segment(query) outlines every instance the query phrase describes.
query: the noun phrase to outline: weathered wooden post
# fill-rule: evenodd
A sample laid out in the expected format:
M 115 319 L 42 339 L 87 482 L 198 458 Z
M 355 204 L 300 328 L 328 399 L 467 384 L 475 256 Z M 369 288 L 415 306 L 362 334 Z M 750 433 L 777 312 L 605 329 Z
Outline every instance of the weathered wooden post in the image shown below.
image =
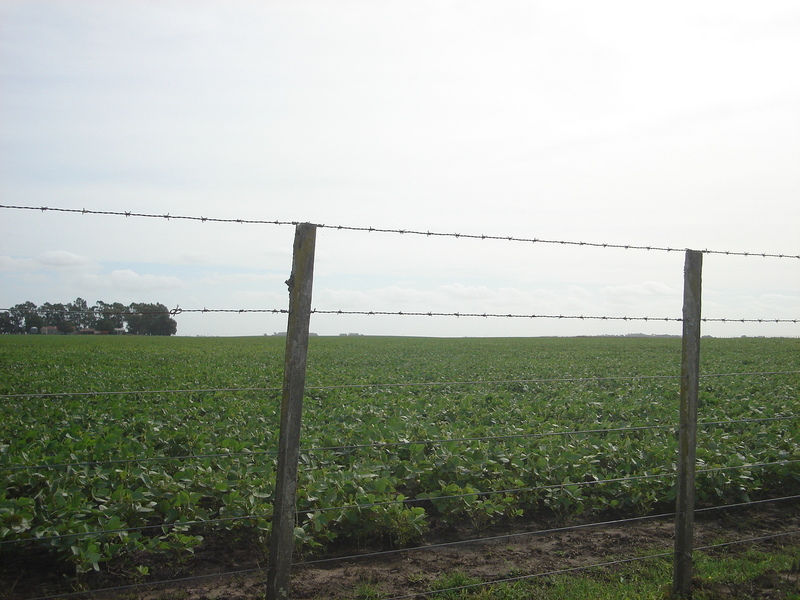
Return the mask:
M 676 524 L 673 581 L 673 593 L 684 598 L 691 598 L 693 539 L 697 429 L 697 415 L 700 363 L 701 287 L 702 263 L 702 252 L 687 249 L 685 259 L 680 402 L 679 448 L 677 472 Z
M 276 488 L 273 509 L 267 580 L 267 600 L 288 600 L 290 593 L 290 581 L 296 506 L 296 495 L 302 409 L 306 370 L 313 277 L 316 231 L 316 226 L 308 223 L 297 224 L 294 241 L 292 273 L 287 283 L 290 295 L 280 426 Z

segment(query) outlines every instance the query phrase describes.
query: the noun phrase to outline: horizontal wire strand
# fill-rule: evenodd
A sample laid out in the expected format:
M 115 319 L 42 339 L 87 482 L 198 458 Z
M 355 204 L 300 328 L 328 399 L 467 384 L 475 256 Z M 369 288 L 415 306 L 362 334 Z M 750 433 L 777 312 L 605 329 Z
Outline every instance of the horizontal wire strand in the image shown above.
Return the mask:
M 607 244 L 597 244 L 581 242 L 575 242 L 552 240 L 532 239 L 492 236 L 482 236 L 425 232 L 405 230 L 395 230 L 368 228 L 333 226 L 337 229 L 345 229 L 357 231 L 370 231 L 405 234 L 405 233 L 430 236 L 436 236 L 459 237 L 479 239 L 491 239 L 515 241 L 549 243 L 553 244 L 589 246 L 608 248 L 618 248 L 648 250 L 679 251 L 679 249 Z M 683 319 L 642 317 L 596 317 L 553 315 L 516 315 L 456 313 L 373 313 L 368 314 L 384 314 L 432 316 L 466 316 L 530 318 L 586 319 L 619 320 L 631 320 L 679 321 Z M 124 213 L 125 216 L 134 216 L 189 219 L 204 221 L 211 221 L 245 223 L 264 223 L 290 225 L 297 225 L 295 221 L 247 221 L 240 219 L 208 219 L 204 217 L 170 217 L 170 215 L 149 215 L 137 213 Z M 798 319 L 722 319 L 706 318 L 702 321 L 717 322 L 797 323 Z M 757 256 L 783 258 L 800 258 L 800 255 L 777 255 L 762 253 L 733 252 L 725 251 L 712 251 L 706 250 L 707 253 L 748 256 Z M 161 583 L 170 583 L 195 579 L 212 576 L 234 575 L 240 573 L 255 572 L 262 569 L 253 569 L 248 570 L 180 579 L 163 582 L 152 582 L 140 585 L 157 585 Z M 697 472 L 704 472 L 738 468 L 745 468 L 793 463 L 799 461 L 780 461 L 776 463 L 766 463 L 751 465 L 744 465 L 733 467 L 724 467 L 700 470 Z M 776 535 L 710 546 L 697 548 L 697 549 L 712 548 L 738 543 L 743 543 L 787 535 L 793 535 L 799 532 L 792 532 Z M 632 479 L 647 478 L 656 476 L 644 476 L 641 477 L 605 480 L 594 482 L 578 482 L 547 487 L 565 487 L 573 485 L 581 485 L 597 483 L 604 483 Z M 261 312 L 286 313 L 289 311 L 274 309 L 260 309 L 250 310 L 222 309 L 213 312 Z M 60 210 L 64 212 L 80 212 L 84 214 L 114 214 L 119 215 L 124 214 L 109 211 L 95 211 L 39 208 L 38 210 Z M 651 557 L 644 557 L 587 566 L 578 569 L 592 568 L 596 566 L 602 566 L 635 560 L 642 560 L 663 555 L 655 555 Z M 745 420 L 710 423 L 715 424 L 741 422 L 751 422 L 784 419 L 780 418 Z M 114 588 L 107 590 L 96 590 L 88 593 L 126 589 L 140 586 L 134 585 Z M 196 455 L 186 457 L 167 457 L 156 459 L 141 459 L 144 460 L 174 460 L 178 458 L 196 458 Z M 527 576 L 523 578 L 512 578 L 498 582 L 511 581 L 549 574 L 549 573 Z M 652 427 L 628 428 L 629 430 L 658 428 L 659 426 Z M 562 435 L 569 432 L 555 432 L 551 434 L 538 434 L 541 435 Z M 434 593 L 456 590 L 464 588 L 452 588 L 452 590 L 440 590 L 429 592 Z M 367 314 L 365 313 L 343 313 L 343 311 L 335 311 L 339 314 Z M 16 207 L 0 206 L 0 208 L 33 208 L 31 207 Z M 567 572 L 577 570 L 573 568 L 554 572 Z M 212 312 L 203 308 L 194 312 Z M 182 526 L 189 523 L 177 523 L 172 526 Z M 329 314 L 334 311 L 314 311 Z M 466 494 L 466 496 L 481 495 L 477 493 Z M 233 456 L 230 454 L 219 454 L 218 456 Z M 69 534 L 61 537 L 71 537 L 76 534 Z M 51 598 L 63 597 L 66 595 L 58 595 Z M 331 226 L 319 225 L 319 227 L 331 227 Z M 457 439 L 448 441 L 463 441 Z M 204 521 L 200 523 L 207 523 L 212 521 Z M 65 596 L 71 596 L 77 594 L 68 594 Z M 490 493 L 504 493 L 503 491 Z M 171 311 L 170 314 L 179 314 Z M 605 430 L 596 430 L 600 433 Z M 240 517 L 244 520 L 249 517 Z M 495 581 L 488 584 L 499 583 Z M 584 433 L 582 432 L 570 432 L 574 433 Z M 190 309 L 185 312 L 192 312 Z M 627 428 L 620 428 L 621 431 Z
M 577 320 L 664 322 L 682 322 L 682 317 L 620 316 L 592 315 L 534 314 L 455 312 L 414 311 L 351 310 L 335 309 L 311 309 L 311 314 L 340 315 L 421 317 L 534 319 Z M 116 312 L 112 314 L 123 316 L 155 314 L 177 316 L 184 313 L 210 313 L 248 314 L 257 313 L 288 314 L 288 309 L 190 309 L 178 307 L 164 311 L 140 312 Z M 736 323 L 799 323 L 800 319 L 794 318 L 723 318 L 703 317 L 701 322 Z M 1 308 L 0 312 L 35 314 L 44 314 L 43 309 Z M 104 311 L 82 310 L 80 311 L 67 311 L 66 314 L 94 314 Z
M 56 540 L 70 538 L 83 538 L 134 532 L 156 529 L 172 529 L 197 525 L 206 525 L 238 521 L 242 521 L 257 520 L 263 518 L 255 515 L 244 515 L 246 516 L 228 517 L 221 517 L 212 519 L 165 523 L 161 524 L 128 527 L 112 529 L 105 529 L 92 531 L 50 535 L 26 538 L 19 538 L 11 540 L 0 540 L 0 546 L 15 544 Z
M 53 595 L 36 597 L 28 600 L 56 600 L 62 598 L 73 598 L 88 595 L 105 594 L 105 593 L 126 591 L 143 588 L 177 584 L 190 582 L 219 577 L 226 577 L 251 574 L 265 571 L 266 567 L 257 567 L 254 568 L 198 575 L 172 579 L 149 582 L 138 583 L 112 587 L 63 593 Z
M 457 499 L 476 496 L 483 497 L 501 494 L 511 494 L 532 492 L 548 490 L 563 489 L 569 487 L 580 487 L 610 483 L 616 483 L 648 479 L 676 477 L 676 473 L 666 473 L 599 480 L 553 484 L 548 485 L 487 491 L 476 491 L 468 493 L 437 496 L 429 496 L 425 498 L 405 498 L 401 500 L 395 500 L 351 505 L 336 507 L 325 507 L 295 511 L 295 515 L 336 511 L 368 508 L 400 504 L 406 504 Z
M 589 320 L 614 321 L 674 322 L 683 322 L 682 317 L 653 317 L 645 316 L 641 317 L 623 316 L 532 314 L 451 312 L 413 311 L 380 311 L 330 310 L 312 309 L 311 314 L 346 315 L 379 316 L 406 316 L 471 318 L 469 317 L 488 318 L 534 319 Z M 755 318 L 701 318 L 702 322 L 741 323 L 799 323 L 800 319 L 782 318 L 775 319 Z
M 402 548 L 314 560 L 293 563 L 293 566 L 310 566 L 335 562 L 341 562 L 360 559 L 373 558 L 397 554 L 431 550 L 441 548 L 500 541 L 524 537 L 544 537 L 569 532 L 595 528 L 600 528 L 636 522 L 673 517 L 677 514 L 673 512 L 600 522 L 581 524 L 541 530 L 512 533 L 471 539 L 437 543 L 407 548 Z
M 590 523 L 541 530 L 521 532 L 478 538 L 418 546 L 336 557 L 292 563 L 296 566 L 304 566 L 379 556 L 454 546 L 489 542 L 528 536 L 542 537 L 570 531 L 630 523 L 672 517 L 676 514 L 675 512 Z M 88 532 L 69 533 L 63 534 L 11 540 L 0 540 L 0 546 L 7 545 L 46 541 L 69 538 L 82 538 L 155 529 L 170 529 L 195 525 L 207 526 L 218 523 L 257 520 L 263 518 L 257 515 L 242 515 L 242 516 L 179 522 L 114 529 L 106 529 Z M 800 495 L 778 497 L 695 509 L 695 513 L 751 507 L 757 505 L 799 499 Z
M 797 531 L 784 532 L 744 539 L 710 545 L 696 547 L 693 549 L 697 551 L 704 550 L 711 550 L 738 544 L 757 542 L 800 534 L 800 530 L 795 530 Z
M 48 398 L 69 397 L 73 396 L 80 397 L 111 396 L 131 395 L 154 394 L 208 393 L 231 392 L 262 391 L 282 391 L 282 387 L 245 387 L 243 388 L 208 388 L 186 389 L 141 390 L 105 391 L 72 392 L 40 393 L 35 392 L 15 394 L 0 394 L 0 398 L 14 398 L 33 397 Z
M 658 558 L 673 557 L 675 551 L 671 551 L 642 557 L 635 557 L 585 565 L 514 577 L 499 579 L 443 589 L 426 591 L 423 595 L 431 595 L 468 590 L 477 588 L 525 581 L 540 577 L 571 573 L 597 568 L 625 564 Z M 695 550 L 707 550 L 737 544 L 750 543 L 787 536 L 800 534 L 800 531 L 789 532 L 741 540 L 714 545 L 695 548 Z M 385 600 L 402 600 L 419 597 L 419 593 L 389 597 Z
M 676 516 L 674 512 L 583 524 L 550 529 L 516 533 L 433 544 L 420 546 L 314 560 L 295 563 L 295 566 L 304 566 L 364 558 L 383 556 L 400 553 L 485 542 L 529 536 L 541 537 L 558 533 L 596 527 L 602 527 Z M 263 518 L 255 515 L 246 515 L 242 516 L 153 525 L 75 533 L 0 541 L 0 545 L 5 545 L 53 540 L 57 539 L 89 537 L 154 529 L 169 529 L 194 525 L 206 525 L 224 522 L 255 520 Z M 762 504 L 800 499 L 800 495 L 774 498 L 696 509 L 694 513 L 749 507 Z
M 680 379 L 680 375 L 624 375 L 618 376 L 542 378 L 536 379 L 488 380 L 456 381 L 410 382 L 392 382 L 357 384 L 317 385 L 305 386 L 304 390 L 326 390 L 405 387 L 422 387 L 515 384 L 549 383 L 560 382 L 591 382 L 598 381 L 664 379 Z M 106 391 L 68 392 L 30 392 L 15 394 L 0 394 L 0 398 L 15 398 L 32 397 L 51 398 L 75 396 L 84 397 L 111 395 L 190 393 L 239 392 L 250 391 L 282 391 L 283 387 L 244 387 L 242 388 L 207 388 L 185 389 Z M 742 376 L 799 374 L 800 370 L 781 371 L 741 372 L 700 374 L 700 378 Z
M 495 585 L 519 582 L 534 579 L 539 577 L 543 577 L 576 572 L 595 568 L 611 566 L 671 556 L 674 556 L 674 551 L 645 556 L 616 560 L 555 570 L 527 575 L 494 580 L 437 590 L 432 590 L 426 591 L 423 595 L 434 595 L 449 592 L 461 591 Z M 420 594 L 417 593 L 390 597 L 384 600 L 404 600 L 410 598 L 417 598 Z
M 694 509 L 694 513 L 709 512 L 717 510 L 726 510 L 750 507 L 754 505 L 766 504 L 774 502 L 779 502 L 791 500 L 796 500 L 800 499 L 800 495 L 791 495 L 782 497 L 757 500 L 725 505 L 699 508 Z
M 539 573 L 494 580 L 437 590 L 426 591 L 424 595 L 429 595 L 460 591 L 482 587 L 524 581 L 540 577 L 581 571 L 594 568 L 612 566 L 657 558 L 674 557 L 674 551 L 670 551 L 642 557 L 635 557 L 579 566 Z M 711 550 L 716 548 L 738 544 L 758 542 L 787 536 L 800 534 L 800 531 L 792 531 L 740 540 L 695 548 L 695 550 Z M 409 598 L 416 598 L 420 594 L 410 594 L 391 597 L 385 600 L 401 600 Z
M 30 466 L 0 466 L 0 471 L 13 471 L 43 469 L 51 469 L 77 467 L 90 467 L 106 465 L 135 464 L 157 462 L 166 462 L 182 460 L 214 458 L 234 458 L 268 456 L 276 456 L 279 451 L 267 450 L 258 450 L 258 451 L 227 453 L 214 453 L 194 455 L 170 456 L 150 457 L 127 459 L 114 459 L 65 463 L 32 465 Z
M 677 477 L 676 471 L 663 473 L 596 480 L 565 483 L 487 491 L 476 491 L 468 493 L 437 496 L 429 496 L 425 498 L 405 498 L 401 500 L 396 500 L 358 504 L 336 507 L 324 507 L 295 511 L 296 515 L 346 510 L 360 509 L 400 504 L 408 504 L 433 501 L 457 499 L 476 496 L 483 497 L 501 494 L 508 494 L 525 493 L 568 488 L 573 487 L 582 487 L 612 483 L 620 483 L 650 479 Z M 755 463 L 725 467 L 719 467 L 695 470 L 695 474 L 726 470 L 747 469 L 774 466 L 784 466 L 788 464 L 800 463 L 800 459 L 795 460 L 785 460 L 763 463 Z
M 675 516 L 674 512 L 594 523 L 584 524 L 551 529 L 517 533 L 449 542 L 406 548 L 315 560 L 296 563 L 297 566 L 326 563 L 361 558 L 373 557 L 412 551 L 476 543 L 527 536 L 544 536 L 569 531 L 663 518 Z M 260 519 L 264 516 L 250 515 L 239 516 L 142 526 L 65 534 L 8 540 L 0 540 L 0 546 L 68 538 L 79 538 L 156 529 L 169 529 L 197 525 L 203 526 L 226 522 L 234 522 Z M 695 509 L 695 513 L 750 507 L 755 505 L 800 499 L 800 495 L 793 495 L 718 506 L 699 508 Z
M 577 241 L 478 234 L 471 234 L 425 231 L 409 229 L 363 227 L 340 225 L 332 225 L 309 223 L 315 227 L 335 230 L 374 233 L 384 233 L 430 237 L 442 237 L 459 239 L 488 240 L 610 249 L 637 250 L 668 252 L 684 252 L 685 248 Z M 235 218 L 226 218 L 146 213 L 126 211 L 108 211 L 81 209 L 74 209 L 40 206 L 0 205 L 0 209 L 47 212 L 74 213 L 85 215 L 100 215 L 203 222 L 269 225 L 299 225 L 300 221 L 272 220 L 262 220 Z M 753 257 L 800 259 L 800 255 L 779 254 L 762 252 L 752 252 L 713 250 L 706 249 L 701 251 L 707 254 Z
M 674 556 L 674 551 L 640 557 L 636 557 L 573 567 L 526 575 L 495 580 L 438 590 L 426 590 L 422 595 L 431 595 L 523 581 L 543 577 L 629 563 Z M 125 591 L 154 586 L 171 585 L 218 577 L 225 577 L 263 572 L 265 568 L 255 568 L 193 576 L 174 579 L 149 582 L 59 594 L 37 597 L 29 600 L 53 600 L 88 595 Z M 800 530 L 747 539 L 696 548 L 696 550 L 708 550 L 730 545 L 755 542 L 798 534 Z M 420 593 L 416 593 L 390 597 L 385 600 L 405 600 L 409 598 L 418 598 Z M 305 563 L 298 563 L 294 566 L 300 566 Z
M 451 438 L 388 442 L 376 442 L 368 444 L 356 444 L 336 446 L 301 448 L 301 452 L 313 455 L 325 452 L 355 450 L 368 448 L 379 449 L 390 447 L 415 445 L 442 444 L 454 442 L 474 442 L 562 436 L 616 433 L 662 429 L 678 430 L 676 425 L 647 425 L 629 427 L 526 433 L 464 438 Z M 260 450 L 226 453 L 215 453 L 177 456 L 150 457 L 127 459 L 113 459 L 67 463 L 31 465 L 0 466 L 0 471 L 10 471 L 95 466 L 110 464 L 134 464 L 152 462 L 167 462 L 177 460 L 183 460 L 213 458 L 253 457 L 269 455 L 275 456 L 279 452 L 272 450 Z M 800 418 L 800 414 L 791 416 L 771 417 L 722 421 L 698 422 L 697 427 L 721 425 L 784 421 Z

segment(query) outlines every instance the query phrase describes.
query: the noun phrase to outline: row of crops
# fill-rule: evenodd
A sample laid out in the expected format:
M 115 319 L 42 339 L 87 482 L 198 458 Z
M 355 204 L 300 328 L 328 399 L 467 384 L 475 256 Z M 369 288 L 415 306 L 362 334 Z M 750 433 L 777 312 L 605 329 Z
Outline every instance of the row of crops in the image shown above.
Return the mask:
M 500 520 L 526 518 L 542 512 L 570 515 L 610 511 L 628 516 L 673 508 L 680 339 L 664 338 L 553 338 L 457 339 L 338 337 L 311 339 L 303 425 L 296 537 L 298 548 L 309 553 L 329 551 L 342 541 L 379 540 L 404 546 L 425 540 L 433 523 L 470 523 L 480 528 Z M 80 571 L 99 569 L 117 557 L 134 552 L 190 551 L 211 534 L 234 530 L 269 538 L 284 342 L 281 338 L 189 338 L 0 336 L 0 358 L 5 368 L 0 387 L 0 554 L 47 550 Z M 698 446 L 698 502 L 710 506 L 800 493 L 800 458 L 797 411 L 800 400 L 800 342 L 795 339 L 703 339 Z

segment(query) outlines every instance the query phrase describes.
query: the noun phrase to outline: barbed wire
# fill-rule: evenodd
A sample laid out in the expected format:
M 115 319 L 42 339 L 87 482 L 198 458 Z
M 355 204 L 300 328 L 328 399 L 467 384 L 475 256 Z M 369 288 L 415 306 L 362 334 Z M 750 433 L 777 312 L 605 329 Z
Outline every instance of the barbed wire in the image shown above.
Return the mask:
M 478 240 L 489 240 L 597 248 L 670 252 L 684 252 L 687 248 L 610 243 L 576 241 L 540 238 L 528 238 L 524 237 L 427 231 L 409 229 L 368 227 L 311 223 L 317 227 L 341 231 L 377 233 Z M 74 213 L 85 215 L 102 215 L 156 219 L 193 221 L 207 223 L 225 223 L 262 225 L 297 226 L 301 221 L 247 219 L 239 218 L 226 218 L 147 213 L 127 211 L 109 211 L 47 207 L 0 205 L 0 209 L 47 212 Z M 800 254 L 796 255 L 756 252 L 712 250 L 704 249 L 703 253 L 734 256 L 800 259 Z
M 597 316 L 479 313 L 447 313 L 431 312 L 314 310 L 313 313 L 324 314 L 449 317 L 513 318 L 518 319 L 565 319 L 584 320 L 682 322 L 683 318 L 661 317 Z M 409 230 L 319 225 L 317 227 L 356 231 L 403 234 L 471 239 L 492 240 L 624 249 L 629 250 L 648 250 L 671 252 L 684 251 L 677 248 L 607 244 L 506 236 L 495 236 L 415 231 Z M 554 485 L 485 492 L 475 492 L 446 496 L 430 497 L 422 499 L 406 499 L 401 502 L 446 500 L 450 498 L 471 497 L 562 488 L 645 479 L 671 477 L 672 473 L 662 473 L 583 482 L 570 482 Z M 66 212 L 152 218 L 194 220 L 192 221 L 284 225 L 298 225 L 296 221 L 262 221 L 238 219 L 221 219 L 109 211 L 97 211 L 4 206 L 0 204 L 0 208 Z M 261 313 L 288 314 L 287 309 L 183 309 L 178 307 L 166 311 L 138 312 L 122 312 L 110 310 L 100 310 L 82 311 L 97 314 L 105 312 L 116 315 L 167 314 L 174 316 L 184 313 Z M 553 432 L 549 434 L 529 434 L 480 438 L 458 438 L 451 440 L 433 440 L 417 442 L 397 442 L 379 443 L 377 447 L 393 445 L 435 442 L 441 443 L 457 441 L 500 439 L 504 438 L 585 433 L 603 433 L 618 431 L 666 428 L 671 426 L 648 426 L 644 427 L 621 428 L 567 432 Z M 259 518 L 245 516 L 201 521 L 156 525 L 124 530 L 112 530 L 81 534 L 65 534 L 42 539 L 77 537 L 84 535 L 107 535 L 117 532 L 151 528 L 178 527 L 213 523 L 238 519 Z M 797 323 L 799 319 L 755 319 L 703 318 L 703 322 L 770 323 Z M 741 469 L 782 465 L 800 462 L 795 460 L 782 460 L 777 462 L 699 469 L 697 473 L 734 469 Z M 745 256 L 800 259 L 800 255 L 792 255 L 704 250 L 705 253 Z M 74 464 L 96 464 L 124 462 L 141 462 L 155 460 L 195 459 L 204 455 L 190 455 L 185 457 L 153 457 L 141 459 L 125 459 Z M 295 514 L 354 508 L 358 509 L 387 504 L 394 504 L 398 501 L 356 505 L 349 507 L 338 507 L 301 511 Z M 652 557 L 639 557 L 552 572 L 557 573 L 646 559 Z M 374 446 L 369 444 L 349 447 L 313 448 L 306 452 L 316 452 Z M 775 417 L 760 419 L 744 419 L 724 423 L 787 420 L 793 417 Z M 456 385 L 456 382 L 434 382 L 423 384 L 370 384 L 374 386 L 403 385 Z M 368 387 L 361 385 L 323 386 L 308 389 L 334 389 L 340 387 Z M 201 578 L 191 577 L 178 580 L 145 583 L 141 585 L 154 585 Z M 512 578 L 500 581 L 514 581 L 549 574 L 545 573 Z M 611 379 L 616 378 L 559 378 L 559 381 Z M 98 590 L 98 592 L 135 588 L 139 585 Z M 276 391 L 283 388 L 240 388 L 252 391 L 269 389 Z M 220 453 L 212 456 L 234 457 L 237 453 Z M 182 390 L 179 392 L 223 391 L 233 391 L 228 390 Z M 169 393 L 169 390 L 160 390 L 146 393 Z M 262 569 L 251 569 L 234 573 L 259 571 Z M 136 393 L 146 392 L 110 392 L 111 394 Z M 0 397 L 18 397 L 21 395 L 0 395 Z M 538 380 L 519 380 L 515 382 L 532 382 Z M 104 392 L 88 392 L 92 395 L 100 395 Z M 791 532 L 777 535 L 793 535 L 799 532 Z M 680 378 L 672 375 L 654 377 Z M 672 552 L 653 556 L 670 556 Z M 69 596 L 73 594 L 48 597 L 53 598 Z M 68 311 L 64 314 L 74 314 L 79 311 Z M 223 573 L 210 576 L 223 576 L 231 573 Z M 472 586 L 464 586 L 453 590 L 465 589 Z M 719 376 L 723 374 L 712 374 L 707 377 Z M 719 544 L 708 548 L 729 545 Z M 69 396 L 67 392 L 57 396 Z M 240 453 L 245 456 L 254 453 Z M 437 590 L 435 593 L 451 590 Z M 776 536 L 766 536 L 758 540 Z M 786 374 L 798 371 L 787 371 Z M 495 581 L 487 584 L 499 583 Z
M 474 312 L 400 311 L 366 310 L 320 309 L 312 308 L 311 314 L 362 316 L 440 317 L 457 318 L 493 318 L 526 319 L 623 321 L 662 322 L 683 322 L 681 317 L 620 316 L 594 315 L 534 314 Z M 218 314 L 289 314 L 289 309 L 269 308 L 234 309 L 184 308 L 178 306 L 172 309 L 153 311 L 115 311 L 100 309 L 72 310 L 58 311 L 65 315 L 93 314 L 92 315 L 108 314 L 120 316 L 167 315 L 174 317 L 184 313 Z M 701 318 L 701 322 L 738 323 L 799 323 L 799 318 Z M 20 314 L 35 314 L 42 315 L 53 311 L 52 309 L 13 307 L 0 308 L 0 312 L 6 312 Z
M 0 309 L 0 312 L 6 312 L 25 315 L 32 314 L 43 315 L 51 313 L 57 313 L 62 316 L 91 315 L 131 316 L 156 315 L 175 315 L 181 312 L 269 312 L 276 313 L 280 312 L 287 313 L 289 310 L 273 309 L 220 309 L 216 310 L 196 309 L 175 309 L 153 310 L 144 311 L 130 310 L 128 306 L 123 310 L 115 310 L 110 308 L 96 307 L 84 309 L 50 308 L 37 307 L 33 308 L 15 306 Z
M 531 319 L 554 319 L 624 321 L 683 322 L 682 317 L 614 316 L 591 315 L 535 314 L 491 313 L 457 312 L 408 311 L 367 311 L 345 310 L 332 310 L 312 309 L 311 314 L 355 315 L 378 316 L 413 316 L 436 317 L 471 317 L 494 318 Z M 799 323 L 800 319 L 733 318 L 702 318 L 702 322 L 771 323 Z

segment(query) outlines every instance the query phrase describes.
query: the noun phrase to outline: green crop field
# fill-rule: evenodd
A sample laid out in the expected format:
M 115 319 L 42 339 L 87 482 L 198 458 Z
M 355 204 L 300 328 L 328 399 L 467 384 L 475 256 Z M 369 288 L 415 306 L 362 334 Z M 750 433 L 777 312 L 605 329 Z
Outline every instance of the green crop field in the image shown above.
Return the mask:
M 680 339 L 660 338 L 433 339 L 429 338 L 318 337 L 310 340 L 298 498 L 297 545 L 308 552 L 323 551 L 337 542 L 371 538 L 402 545 L 418 541 L 432 522 L 471 522 L 478 527 L 543 511 L 565 515 L 609 511 L 631 515 L 667 508 L 673 500 L 679 391 Z M 162 338 L 123 336 L 0 336 L 0 470 L 0 553 L 47 549 L 80 571 L 96 569 L 119 554 L 134 551 L 190 550 L 216 531 L 239 530 L 269 537 L 284 341 L 280 338 Z M 800 493 L 799 385 L 800 371 L 800 342 L 796 339 L 703 339 L 699 418 L 698 503 L 709 506 Z

